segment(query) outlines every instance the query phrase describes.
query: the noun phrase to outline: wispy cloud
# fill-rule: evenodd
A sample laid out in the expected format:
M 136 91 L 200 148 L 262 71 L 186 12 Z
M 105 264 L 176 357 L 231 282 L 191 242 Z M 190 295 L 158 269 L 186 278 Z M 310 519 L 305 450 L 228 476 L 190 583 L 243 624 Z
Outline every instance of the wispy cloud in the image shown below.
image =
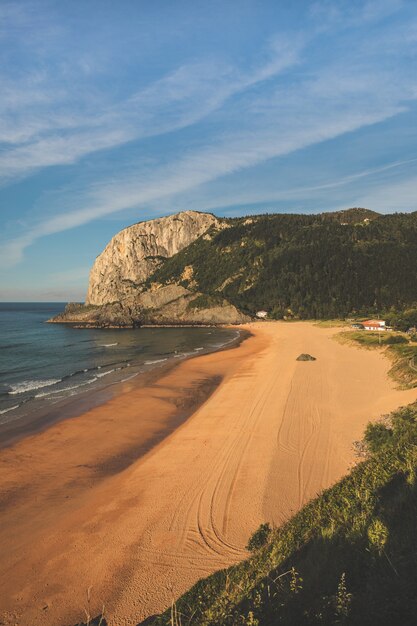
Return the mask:
M 347 2 L 344 0 L 319 0 L 311 4 L 310 11 L 313 18 L 317 19 L 321 29 L 339 26 L 345 28 L 377 22 L 391 16 L 401 10 L 404 6 L 404 0 L 366 0 L 360 3 Z
M 117 101 L 109 101 L 108 95 L 84 90 L 84 84 L 73 83 L 69 90 L 55 73 L 38 71 L 20 80 L 0 75 L 0 80 L 3 85 L 3 97 L 0 101 L 0 157 L 0 180 L 4 182 L 30 174 L 35 170 L 49 166 L 71 164 L 92 153 L 143 138 L 169 133 L 197 123 L 222 106 L 228 99 L 280 73 L 296 63 L 304 41 L 299 37 L 291 40 L 284 38 L 269 43 L 260 60 L 253 68 L 242 70 L 225 62 L 203 61 L 183 65 L 145 87 Z
M 184 203 L 188 206 L 203 206 L 208 210 L 215 210 L 220 208 L 228 214 L 238 211 L 244 206 L 278 203 L 293 201 L 298 201 L 302 206 L 313 197 L 318 198 L 321 203 L 327 192 L 338 189 L 348 188 L 351 201 L 350 206 L 357 205 L 370 207 L 383 211 L 388 207 L 392 210 L 396 207 L 409 210 L 416 206 L 409 193 L 411 186 L 410 181 L 415 180 L 409 173 L 410 168 L 416 170 L 417 158 L 401 161 L 397 161 L 378 167 L 362 170 L 346 176 L 335 177 L 320 184 L 289 187 L 285 184 L 285 179 L 281 180 L 276 189 L 263 189 L 258 187 L 254 188 L 250 185 L 243 188 L 234 187 L 227 189 L 222 188 L 217 191 L 207 187 L 205 191 L 198 190 L 196 194 L 189 193 L 185 202 L 183 198 L 174 198 L 173 202 L 163 203 L 166 211 Z M 403 182 L 387 183 L 386 174 L 397 171 Z M 357 185 L 362 182 L 369 191 L 361 197 L 358 193 Z M 383 199 L 386 187 L 390 190 L 388 203 Z M 332 204 L 332 209 L 336 210 L 337 206 Z M 404 194 L 401 188 L 404 183 Z
M 416 199 L 417 185 L 417 173 L 399 181 L 385 181 L 361 193 L 356 195 L 356 201 L 360 206 L 377 207 L 379 210 L 387 212 L 398 211 L 417 211 Z
M 381 3 L 365 2 L 359 13 L 346 3 L 318 3 L 315 8 L 315 21 L 331 22 L 336 42 L 330 41 L 328 55 L 320 53 L 313 64 L 310 55 L 317 54 L 317 40 L 324 35 L 316 26 L 309 33 L 290 37 L 277 35 L 244 70 L 228 61 L 208 59 L 183 64 L 149 84 L 133 90 L 118 99 L 101 98 L 100 90 L 83 93 L 82 84 L 76 83 L 71 91 L 55 76 L 40 71 L 20 81 L 7 82 L 7 96 L 0 106 L 0 141 L 4 142 L 0 156 L 0 177 L 7 181 L 27 174 L 38 168 L 74 163 L 87 155 L 126 143 L 206 123 L 208 129 L 185 145 L 181 143 L 166 156 L 161 149 L 149 166 L 145 159 L 129 162 L 129 174 L 116 167 L 111 177 L 99 176 L 85 187 L 57 194 L 55 213 L 40 217 L 0 246 L 0 264 L 9 265 L 19 262 L 25 249 L 39 238 L 80 226 L 99 218 L 134 207 L 156 210 L 160 201 L 169 198 L 172 205 L 180 195 L 279 156 L 283 156 L 383 121 L 404 112 L 417 97 L 416 80 L 410 64 L 379 64 L 376 50 L 384 44 L 385 31 L 366 39 L 360 36 L 351 41 L 347 24 L 355 26 L 359 18 L 368 25 L 400 9 L 403 3 L 387 0 Z M 325 190 L 348 184 L 372 174 L 367 170 L 310 187 L 310 191 Z M 398 31 L 391 29 L 391 45 L 399 59 L 411 52 L 404 51 Z M 337 27 L 347 32 L 343 47 L 339 42 Z M 287 196 L 301 191 L 286 189 Z M 386 166 L 386 170 L 400 166 L 396 163 Z
M 298 149 L 333 138 L 366 125 L 376 123 L 399 111 L 394 108 L 386 108 L 381 110 L 363 113 L 356 111 L 327 114 L 324 118 L 321 114 L 314 117 L 305 118 L 302 123 L 284 129 L 280 127 L 274 130 L 269 127 L 267 131 L 227 137 L 221 143 L 190 153 L 177 162 L 146 173 L 142 178 L 135 177 L 115 179 L 93 190 L 84 200 L 84 207 L 58 215 L 40 223 L 21 236 L 0 247 L 0 259 L 3 264 L 14 264 L 21 260 L 23 252 L 36 239 L 82 225 L 112 213 L 136 206 L 149 206 L 166 197 L 175 197 L 175 195 L 274 157 L 286 154 Z

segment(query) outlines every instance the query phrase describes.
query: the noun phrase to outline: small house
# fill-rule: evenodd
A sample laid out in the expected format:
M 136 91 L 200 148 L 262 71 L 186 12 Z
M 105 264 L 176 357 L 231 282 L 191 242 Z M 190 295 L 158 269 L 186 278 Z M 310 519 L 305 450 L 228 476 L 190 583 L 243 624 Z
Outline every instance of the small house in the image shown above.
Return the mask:
M 362 324 L 365 329 L 365 330 L 372 331 L 385 331 L 386 329 L 386 325 L 385 321 L 381 320 L 367 320 L 362 322 Z
M 256 317 L 262 319 L 263 319 L 267 318 L 268 314 L 267 311 L 263 310 L 261 310 L 256 312 Z

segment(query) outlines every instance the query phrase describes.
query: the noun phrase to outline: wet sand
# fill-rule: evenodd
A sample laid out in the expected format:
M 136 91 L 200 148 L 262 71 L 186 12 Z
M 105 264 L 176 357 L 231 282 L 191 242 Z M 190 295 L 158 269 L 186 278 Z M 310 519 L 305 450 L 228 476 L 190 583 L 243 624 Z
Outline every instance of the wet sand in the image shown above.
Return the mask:
M 380 353 L 340 344 L 331 338 L 339 329 L 319 328 L 310 323 L 257 323 L 247 325 L 253 335 L 236 348 L 187 360 L 144 386 L 131 381 L 123 386 L 117 396 L 75 418 L 65 420 L 0 451 L 0 541 L 2 557 L 0 564 L 0 617 L 4 624 L 58 626 L 71 625 L 86 618 L 87 589 L 91 588 L 90 614 L 99 614 L 104 604 L 106 617 L 112 626 L 133 625 L 161 610 L 199 578 L 246 557 L 246 539 L 261 522 L 281 523 L 316 493 L 339 479 L 355 461 L 351 442 L 361 437 L 366 422 L 417 399 L 417 390 L 398 391 L 386 374 L 391 364 Z M 316 356 L 317 362 L 298 362 L 295 358 L 304 351 Z
M 32 409 L 30 413 L 6 422 L 0 423 L 0 449 L 9 446 L 30 435 L 43 431 L 53 424 L 69 418 L 78 416 L 104 404 L 117 395 L 124 392 L 127 388 L 122 381 L 111 381 L 110 376 L 105 387 L 89 390 L 74 396 L 67 397 L 55 402 L 52 406 L 48 403 L 43 406 Z M 140 369 L 129 376 L 128 380 L 135 378 L 134 386 L 137 390 L 141 386 L 148 386 L 178 364 L 177 358 L 171 356 L 162 366 L 152 367 L 144 371 Z M 222 351 L 238 345 L 250 334 L 247 330 L 234 328 L 235 337 L 228 341 L 222 346 L 218 348 L 207 348 L 199 349 L 199 355 Z M 194 352 L 181 357 L 181 360 L 187 360 L 198 355 Z M 166 328 L 173 328 L 172 324 Z

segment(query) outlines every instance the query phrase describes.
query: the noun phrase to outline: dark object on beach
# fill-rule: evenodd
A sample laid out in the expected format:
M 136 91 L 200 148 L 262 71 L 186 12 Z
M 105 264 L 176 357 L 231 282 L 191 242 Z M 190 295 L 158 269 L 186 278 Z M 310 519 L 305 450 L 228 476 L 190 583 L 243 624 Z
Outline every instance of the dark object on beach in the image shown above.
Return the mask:
M 303 353 L 298 356 L 296 360 L 299 361 L 314 361 L 317 359 L 309 354 Z

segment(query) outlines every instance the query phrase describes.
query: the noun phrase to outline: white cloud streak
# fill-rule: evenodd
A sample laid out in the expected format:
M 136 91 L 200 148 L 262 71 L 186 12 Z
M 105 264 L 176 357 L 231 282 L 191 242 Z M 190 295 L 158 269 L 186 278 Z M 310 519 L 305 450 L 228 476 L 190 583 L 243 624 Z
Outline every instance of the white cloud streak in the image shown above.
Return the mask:
M 346 2 L 346 0 L 319 0 L 311 5 L 310 12 L 313 18 L 317 19 L 321 29 L 340 27 L 347 28 L 365 25 L 373 22 L 377 22 L 391 16 L 401 10 L 405 4 L 403 0 L 366 0 L 360 3 Z
M 404 178 L 403 170 L 413 166 L 417 165 L 417 158 L 394 162 L 383 166 L 368 169 L 330 180 L 321 184 L 292 187 L 286 187 L 283 180 L 276 190 L 263 190 L 258 188 L 246 187 L 242 190 L 235 188 L 228 190 L 221 189 L 217 194 L 209 190 L 206 195 L 199 190 L 196 195 L 187 194 L 186 206 L 204 206 L 207 210 L 228 209 L 227 213 L 232 213 L 240 207 L 244 206 L 286 201 L 298 201 L 304 203 L 310 200 L 312 196 L 323 198 L 322 192 L 348 187 L 355 183 L 354 191 L 350 192 L 352 199 L 352 205 L 359 206 L 358 203 L 368 203 L 360 206 L 371 206 L 377 210 L 394 209 L 398 204 L 398 208 L 412 209 L 417 207 L 417 195 L 412 199 L 409 193 L 409 181 L 414 180 L 409 174 L 405 174 L 404 194 L 402 190 L 402 183 L 395 183 L 395 192 L 389 192 L 390 202 L 382 201 L 385 188 L 391 189 L 392 184 L 388 184 L 380 175 L 397 170 L 401 173 L 401 177 Z M 360 181 L 364 181 L 369 191 L 360 200 L 356 187 Z M 180 198 L 168 204 L 169 210 L 176 206 L 181 205 L 185 202 Z M 375 189 L 375 193 L 370 194 L 370 188 Z M 397 202 L 395 202 L 394 193 L 396 193 Z M 407 201 L 404 205 L 404 196 Z M 338 207 L 333 207 L 335 211 Z
M 154 208 L 160 201 L 197 188 L 220 178 L 259 164 L 274 157 L 281 156 L 385 120 L 407 110 L 405 102 L 417 97 L 415 78 L 394 67 L 377 67 L 368 56 L 362 60 L 360 45 L 353 45 L 348 56 L 331 56 L 313 70 L 304 49 L 309 37 L 289 39 L 277 37 L 270 47 L 267 60 L 244 72 L 226 63 L 203 62 L 184 65 L 147 87 L 141 89 L 121 102 L 107 102 L 93 113 L 98 97 L 90 97 L 72 112 L 67 93 L 61 93 L 59 84 L 51 96 L 55 104 L 62 99 L 64 105 L 51 116 L 47 115 L 49 100 L 45 104 L 41 98 L 46 79 L 41 75 L 30 78 L 33 106 L 22 98 L 22 87 L 9 89 L 4 108 L 8 115 L 21 97 L 23 104 L 16 107 L 21 117 L 11 134 L 9 120 L 0 129 L 0 141 L 10 144 L 8 149 L 0 154 L 0 176 L 8 179 L 29 173 L 35 168 L 75 162 L 86 155 L 136 139 L 171 132 L 197 123 L 215 112 L 226 121 L 234 119 L 227 133 L 218 126 L 211 135 L 185 152 L 180 153 L 166 163 L 162 159 L 150 168 L 142 164 L 133 175 L 115 174 L 111 181 L 98 181 L 86 192 L 74 193 L 68 209 L 32 224 L 26 231 L 0 246 L 0 261 L 4 266 L 18 263 L 27 247 L 41 237 L 64 231 L 116 212 L 135 207 Z M 298 71 L 292 81 L 280 84 L 280 74 L 296 66 Z M 375 19 L 375 3 L 368 2 L 367 20 Z M 254 87 L 266 81 L 267 90 L 261 96 Z M 400 3 L 385 2 L 387 12 Z M 27 109 L 32 113 L 27 118 L 23 115 Z M 339 184 L 330 182 L 327 188 Z
M 378 210 L 389 212 L 394 211 L 417 211 L 417 175 L 415 174 L 397 182 L 387 182 L 379 185 L 375 188 L 367 191 L 361 195 L 356 195 L 356 200 L 359 206 L 366 206 L 374 208 L 378 207 Z
M 290 42 L 283 39 L 270 44 L 266 60 L 252 70 L 244 73 L 237 68 L 223 63 L 203 62 L 184 65 L 145 88 L 118 102 L 101 102 L 98 94 L 94 98 L 82 96 L 80 86 L 75 86 L 70 93 L 50 80 L 49 76 L 35 74 L 20 82 L 11 84 L 3 78 L 2 87 L 4 96 L 0 101 L 0 146 L 4 144 L 0 154 L 0 181 L 6 182 L 30 174 L 35 170 L 49 166 L 71 164 L 88 155 L 98 151 L 115 147 L 134 140 L 155 136 L 178 130 L 197 123 L 222 106 L 228 99 L 280 73 L 296 63 L 303 43 L 300 38 Z
M 369 112 L 365 115 L 359 112 L 345 112 L 328 114 L 324 120 L 321 115 L 313 119 L 306 116 L 299 128 L 289 127 L 285 133 L 283 128 L 254 133 L 244 136 L 227 137 L 219 144 L 187 155 L 173 165 L 168 165 L 149 174 L 141 180 L 133 179 L 116 180 L 102 185 L 87 198 L 87 207 L 55 216 L 39 224 L 30 230 L 23 236 L 6 243 L 0 250 L 1 264 L 14 264 L 21 260 L 24 250 L 39 238 L 83 225 L 91 221 L 122 210 L 140 205 L 148 206 L 163 198 L 170 197 L 216 179 L 264 161 L 270 158 L 286 154 L 298 149 L 333 138 L 366 125 L 376 123 L 399 111 L 393 107 L 379 111 Z

